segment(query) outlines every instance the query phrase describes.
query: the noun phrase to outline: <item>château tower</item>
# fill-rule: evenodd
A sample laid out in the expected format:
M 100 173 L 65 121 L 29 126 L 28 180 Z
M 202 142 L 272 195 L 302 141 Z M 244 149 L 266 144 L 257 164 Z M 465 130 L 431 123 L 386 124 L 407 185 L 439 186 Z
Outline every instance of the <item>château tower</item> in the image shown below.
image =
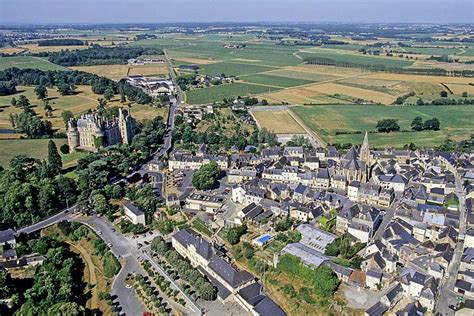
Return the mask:
M 92 114 L 86 114 L 78 119 L 71 119 L 68 123 L 67 133 L 70 150 L 73 152 L 78 148 L 89 151 L 97 151 L 99 148 L 116 144 L 130 144 L 133 138 L 135 132 L 134 123 L 129 110 L 119 109 L 119 113 L 118 117 L 115 116 L 111 119 L 106 119 L 100 116 L 96 113 Z

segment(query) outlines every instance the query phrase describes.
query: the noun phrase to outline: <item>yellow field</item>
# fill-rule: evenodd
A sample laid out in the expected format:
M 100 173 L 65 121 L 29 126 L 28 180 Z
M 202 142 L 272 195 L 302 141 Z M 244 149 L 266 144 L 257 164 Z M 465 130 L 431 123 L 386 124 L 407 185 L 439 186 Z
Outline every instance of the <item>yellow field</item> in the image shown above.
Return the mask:
M 322 94 L 327 94 L 332 95 L 337 94 L 341 94 L 350 96 L 354 98 L 358 98 L 378 103 L 389 104 L 393 103 L 395 101 L 396 97 L 392 95 L 385 93 L 377 91 L 348 86 L 346 86 L 334 83 L 326 83 L 324 84 L 314 85 L 311 89 Z
M 162 64 L 157 63 L 155 64 L 146 64 L 142 66 L 130 66 L 128 71 L 128 75 L 141 75 L 150 76 L 154 75 L 155 76 L 159 75 L 161 76 L 166 75 L 167 77 L 168 71 L 166 66 L 163 62 Z
M 365 73 L 369 74 L 369 72 L 361 69 L 351 68 L 347 68 L 331 66 L 317 65 L 313 65 L 307 64 L 309 65 L 294 66 L 286 67 L 285 69 L 305 72 L 316 73 L 335 75 L 345 76 L 349 76 L 363 74 Z
M 32 53 L 47 52 L 57 52 L 59 51 L 69 49 L 67 50 L 85 49 L 89 47 L 84 45 L 82 46 L 40 46 L 37 44 L 25 44 L 17 47 L 25 49 Z
M 413 75 L 407 74 L 381 73 L 371 73 L 373 74 L 364 75 L 363 78 L 379 79 L 383 80 L 402 81 L 424 82 L 433 83 L 456 83 L 467 84 L 474 81 L 474 78 L 458 77 L 436 76 Z
M 261 127 L 274 132 L 278 134 L 298 134 L 305 133 L 304 129 L 300 126 L 286 110 L 281 110 L 279 111 L 253 111 L 252 113 Z
M 266 99 L 271 103 L 277 103 L 286 102 L 294 104 L 318 103 L 313 97 L 317 95 L 317 93 L 308 89 L 302 88 L 293 88 L 291 89 L 285 89 L 261 95 L 261 99 Z
M 447 85 L 451 91 L 455 94 L 459 94 L 460 96 L 463 92 L 467 92 L 470 95 L 474 95 L 474 86 L 470 85 L 460 84 L 447 84 Z
M 82 71 L 91 73 L 106 77 L 111 79 L 116 80 L 120 79 L 126 76 L 128 71 L 129 65 L 98 65 L 96 66 L 83 66 L 69 67 L 70 69 Z
M 24 51 L 25 50 L 19 47 L 3 47 L 5 48 L 0 48 L 0 54 L 14 54 L 19 53 Z
M 377 103 L 390 104 L 394 102 L 397 96 L 386 93 L 373 90 L 343 85 L 335 83 L 316 83 L 314 84 L 306 85 L 304 86 L 280 90 L 262 95 L 261 97 L 276 103 L 285 102 L 300 104 L 308 103 L 321 104 L 326 103 L 326 101 L 319 98 L 319 96 L 331 96 L 338 94 L 347 96 L 358 99 L 358 98 Z
M 141 66 L 133 66 L 116 64 L 114 65 L 106 65 L 86 66 L 82 66 L 70 67 L 70 69 L 82 71 L 92 73 L 109 78 L 115 80 L 119 80 L 129 75 L 148 75 L 146 76 L 155 75 L 167 75 L 167 69 L 165 64 L 148 64 Z

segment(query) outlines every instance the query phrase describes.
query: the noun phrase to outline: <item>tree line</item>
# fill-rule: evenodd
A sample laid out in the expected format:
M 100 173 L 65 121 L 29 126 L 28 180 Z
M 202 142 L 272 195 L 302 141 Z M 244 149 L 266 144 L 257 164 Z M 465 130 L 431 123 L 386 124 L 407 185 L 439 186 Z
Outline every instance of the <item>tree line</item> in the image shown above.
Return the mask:
M 159 49 L 146 48 L 140 47 L 106 47 L 95 45 L 89 48 L 78 50 L 64 50 L 57 52 L 43 52 L 35 54 L 35 56 L 43 57 L 47 57 L 50 62 L 66 67 L 73 66 L 105 65 L 116 64 L 126 64 L 129 59 L 137 58 L 142 55 L 162 55 L 163 51 Z
M 69 39 L 66 38 L 62 39 L 49 39 L 38 41 L 38 46 L 81 46 L 85 45 L 85 42 L 81 40 L 77 39 Z
M 0 72 L 0 96 L 3 90 L 4 95 L 13 94 L 17 90 L 12 87 L 18 85 L 51 87 L 56 86 L 61 94 L 66 95 L 74 92 L 75 86 L 80 85 L 90 85 L 94 93 L 99 94 L 103 94 L 107 91 L 120 95 L 122 100 L 127 99 L 142 104 L 152 103 L 152 98 L 140 89 L 130 85 L 124 80 L 117 82 L 110 79 L 86 72 L 78 71 L 45 71 L 37 69 L 28 69 L 10 68 Z

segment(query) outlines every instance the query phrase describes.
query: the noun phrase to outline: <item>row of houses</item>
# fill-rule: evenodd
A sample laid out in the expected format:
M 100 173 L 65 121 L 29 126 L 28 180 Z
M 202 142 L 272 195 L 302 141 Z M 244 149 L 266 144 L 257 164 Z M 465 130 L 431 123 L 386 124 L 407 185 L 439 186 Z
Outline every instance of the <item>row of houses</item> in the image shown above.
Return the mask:
M 254 315 L 269 316 L 281 316 L 286 315 L 282 309 L 269 297 L 264 293 L 261 284 L 258 283 L 253 275 L 247 271 L 239 269 L 226 257 L 220 252 L 209 242 L 192 230 L 188 229 L 184 229 L 179 231 L 172 236 L 172 245 L 175 250 L 190 261 L 193 266 L 198 268 L 201 273 L 206 276 L 209 280 L 218 290 L 218 299 L 224 304 L 230 301 L 236 301 L 245 311 L 250 312 Z

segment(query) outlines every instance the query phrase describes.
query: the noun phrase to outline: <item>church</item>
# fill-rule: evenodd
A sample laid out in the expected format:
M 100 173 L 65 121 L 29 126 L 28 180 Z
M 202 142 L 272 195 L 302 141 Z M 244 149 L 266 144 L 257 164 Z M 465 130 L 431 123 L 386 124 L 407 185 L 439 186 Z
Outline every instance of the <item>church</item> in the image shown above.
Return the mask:
M 130 144 L 133 138 L 135 131 L 133 119 L 129 110 L 120 108 L 118 114 L 110 119 L 106 119 L 95 113 L 85 114 L 78 119 L 73 118 L 69 120 L 67 130 L 68 143 L 71 153 L 77 150 L 96 151 L 100 148 L 116 144 Z
M 341 158 L 339 166 L 337 172 L 337 174 L 345 176 L 348 182 L 354 181 L 367 182 L 369 178 L 370 168 L 372 162 L 371 161 L 370 151 L 368 139 L 368 134 L 366 131 L 364 138 L 363 143 L 359 150 L 354 146 Z

